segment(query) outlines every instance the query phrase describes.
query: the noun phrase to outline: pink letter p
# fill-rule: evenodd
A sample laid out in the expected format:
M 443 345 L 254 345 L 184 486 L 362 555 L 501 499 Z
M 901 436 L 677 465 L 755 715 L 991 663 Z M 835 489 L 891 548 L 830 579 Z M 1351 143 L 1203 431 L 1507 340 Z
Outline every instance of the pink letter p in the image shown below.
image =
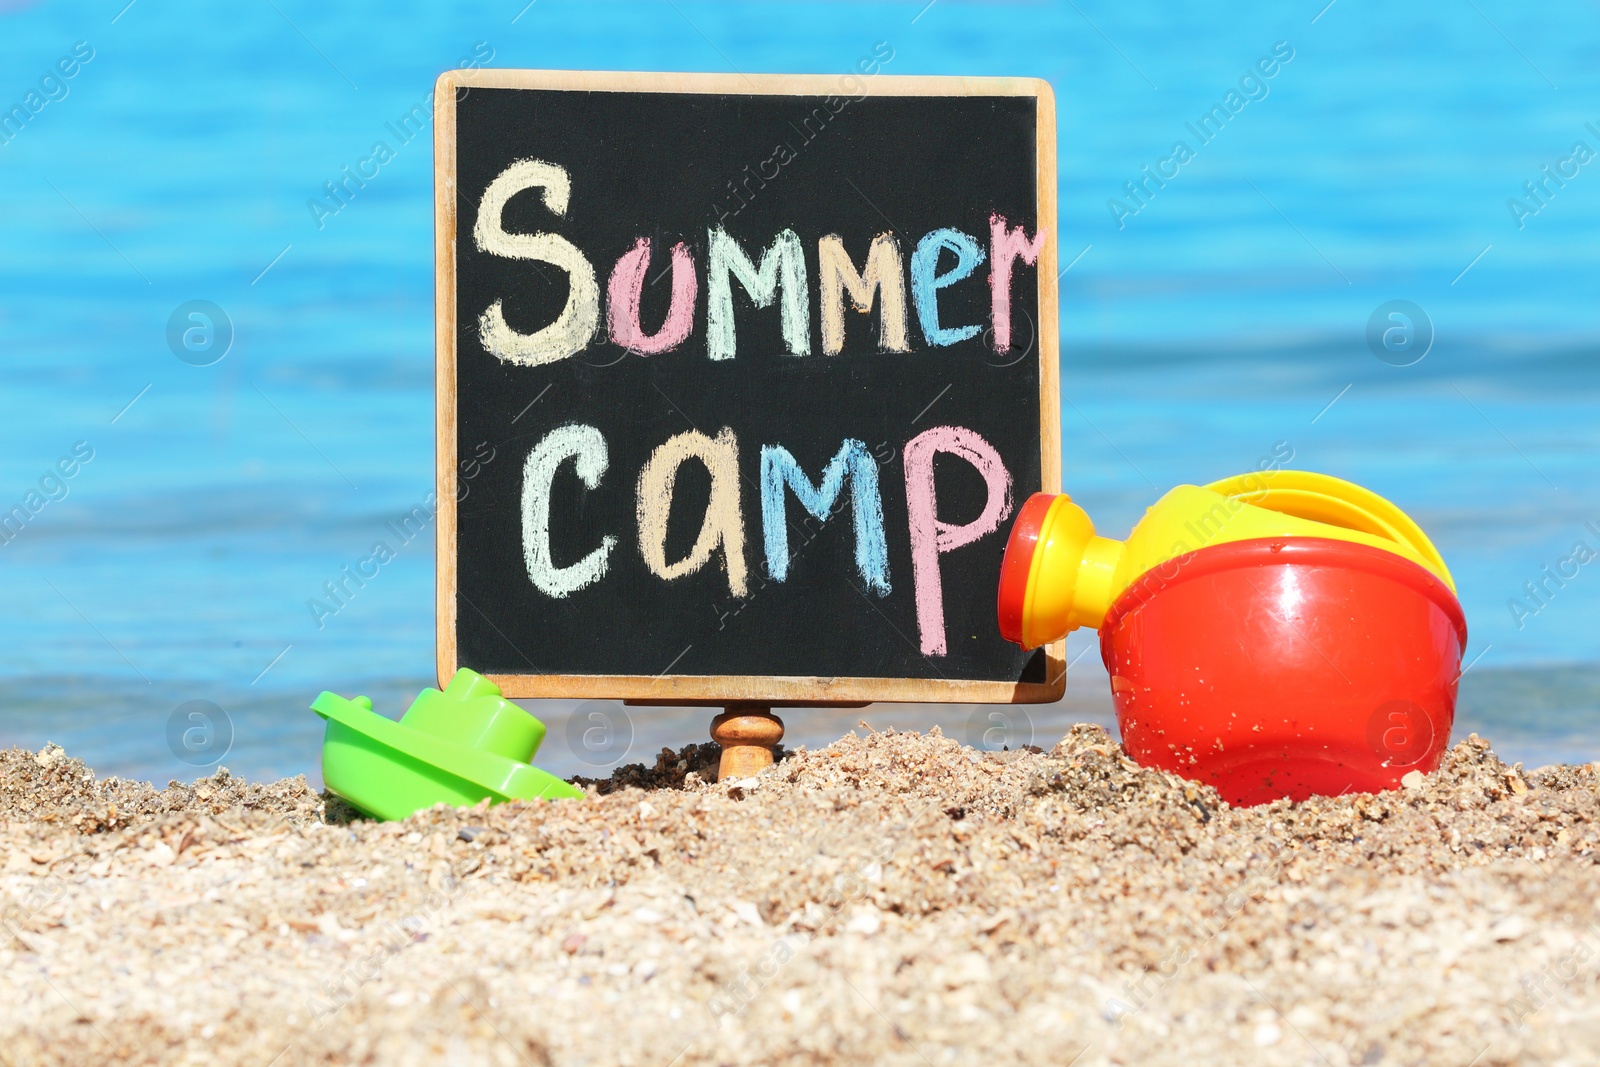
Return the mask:
M 947 654 L 939 555 L 975 541 L 996 530 L 1012 511 L 1011 478 L 995 448 L 974 431 L 956 426 L 936 426 L 918 435 L 905 445 L 904 458 L 916 608 L 922 654 L 928 656 Z M 986 484 L 987 499 L 980 517 L 965 525 L 952 525 L 938 519 L 934 475 L 934 456 L 941 452 L 958 455 L 978 470 Z

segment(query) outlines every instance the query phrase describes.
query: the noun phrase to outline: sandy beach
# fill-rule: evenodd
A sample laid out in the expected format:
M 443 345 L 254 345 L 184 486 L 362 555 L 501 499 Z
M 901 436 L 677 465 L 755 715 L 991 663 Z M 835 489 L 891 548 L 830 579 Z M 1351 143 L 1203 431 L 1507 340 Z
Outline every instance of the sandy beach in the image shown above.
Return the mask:
M 1454 746 L 1440 771 L 1397 792 L 1232 810 L 1208 790 L 1134 765 L 1101 727 L 1078 726 L 1050 750 L 983 754 L 941 736 L 861 730 L 818 752 L 793 751 L 757 780 L 715 783 L 715 746 L 696 745 L 593 784 L 589 800 L 426 812 L 400 823 L 369 823 L 297 780 L 252 785 L 222 773 L 182 787 L 102 780 L 58 748 L 0 754 L 5 932 L 0 950 L 0 1061 L 7 1063 L 413 1064 L 1158 1064 L 1590 1064 L 1600 1041 L 1600 919 L 1595 908 L 1600 802 L 1593 765 L 1527 771 L 1504 765 L 1476 735 Z

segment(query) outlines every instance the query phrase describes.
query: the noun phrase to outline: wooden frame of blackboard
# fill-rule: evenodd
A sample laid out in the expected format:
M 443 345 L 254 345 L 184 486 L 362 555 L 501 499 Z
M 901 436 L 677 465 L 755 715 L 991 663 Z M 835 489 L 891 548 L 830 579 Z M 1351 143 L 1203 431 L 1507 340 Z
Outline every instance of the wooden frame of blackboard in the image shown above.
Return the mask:
M 438 675 L 442 686 L 458 669 L 457 630 L 456 386 L 457 326 L 455 249 L 457 233 L 456 89 L 475 87 L 603 92 L 646 92 L 752 95 L 826 95 L 840 91 L 839 75 L 766 75 L 489 69 L 447 71 L 438 78 L 433 99 L 435 130 L 436 359 L 436 619 Z M 624 699 L 631 703 L 685 705 L 754 702 L 774 706 L 850 705 L 876 701 L 944 703 L 1041 703 L 1057 701 L 1065 690 L 1065 641 L 1046 646 L 1045 682 L 956 679 L 719 675 L 489 674 L 505 695 L 520 698 Z M 1037 225 L 1051 234 L 1038 258 L 1041 484 L 1044 492 L 1060 492 L 1059 340 L 1056 116 L 1053 89 L 1041 79 L 877 75 L 870 82 L 874 96 L 1029 96 L 1036 99 Z

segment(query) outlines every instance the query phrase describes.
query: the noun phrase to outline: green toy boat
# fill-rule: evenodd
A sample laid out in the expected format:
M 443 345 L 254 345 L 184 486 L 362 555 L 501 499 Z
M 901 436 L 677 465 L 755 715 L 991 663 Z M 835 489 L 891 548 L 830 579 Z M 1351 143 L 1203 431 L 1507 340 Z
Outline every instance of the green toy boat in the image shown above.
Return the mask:
M 465 667 L 457 672 L 443 691 L 424 688 L 398 723 L 376 713 L 366 695 L 348 699 L 324 691 L 310 707 L 327 722 L 323 753 L 323 776 L 327 788 L 370 816 L 396 821 L 433 805 L 472 806 L 487 798 L 492 804 L 510 800 L 581 798 L 584 794 L 574 786 L 530 764 L 546 734 L 544 723 L 503 697 L 497 685 Z

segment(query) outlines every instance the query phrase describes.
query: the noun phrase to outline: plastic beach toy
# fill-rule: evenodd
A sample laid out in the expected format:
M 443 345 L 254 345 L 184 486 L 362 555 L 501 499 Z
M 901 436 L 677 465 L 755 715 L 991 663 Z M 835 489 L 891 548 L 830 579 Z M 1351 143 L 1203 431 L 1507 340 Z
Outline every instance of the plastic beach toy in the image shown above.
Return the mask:
M 443 691 L 425 688 L 398 722 L 373 712 L 370 697 L 358 696 L 351 700 L 324 691 L 310 707 L 327 722 L 323 753 L 323 777 L 328 788 L 368 814 L 383 819 L 400 819 L 442 802 L 454 806 L 469 806 L 488 798 L 493 803 L 514 799 L 582 797 L 579 789 L 529 764 L 546 734 L 543 723 L 503 697 L 492 681 L 466 668 L 459 669 Z
M 1151 507 L 1123 543 L 1097 535 L 1088 516 L 1065 495 L 1035 494 L 1018 513 L 1002 566 L 998 607 L 1001 633 L 1027 649 L 1048 643 L 1081 626 L 1098 628 L 1124 744 L 1139 762 L 1209 782 L 1233 804 L 1395 788 L 1407 772 L 1435 770 L 1449 741 L 1466 626 L 1451 577 L 1436 549 L 1412 520 L 1381 496 L 1339 479 L 1305 471 L 1242 474 L 1204 487 L 1180 485 Z

